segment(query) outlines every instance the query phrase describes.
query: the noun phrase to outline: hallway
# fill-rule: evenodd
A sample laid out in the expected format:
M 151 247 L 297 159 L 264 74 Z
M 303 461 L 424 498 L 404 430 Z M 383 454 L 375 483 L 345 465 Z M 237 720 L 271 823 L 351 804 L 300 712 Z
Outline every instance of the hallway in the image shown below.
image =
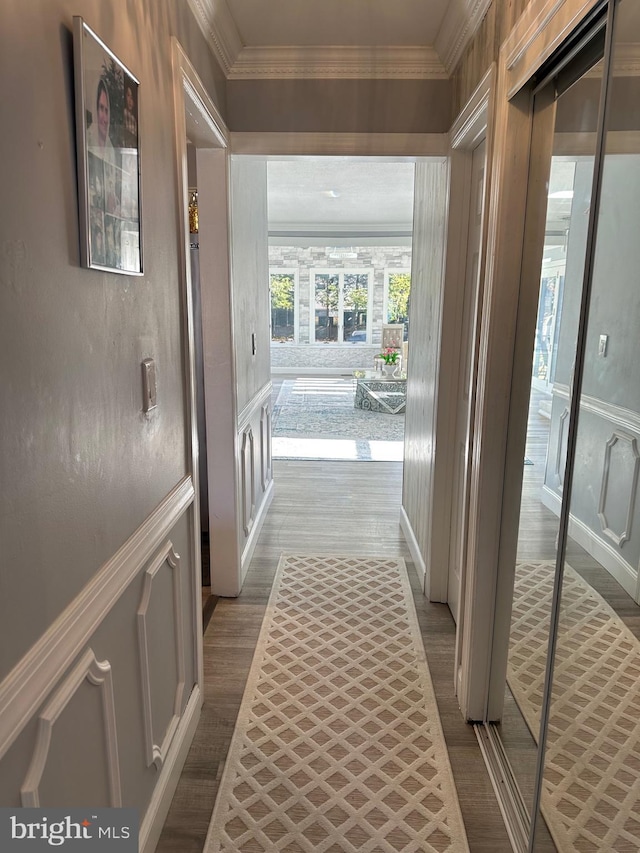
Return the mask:
M 407 562 L 419 620 L 471 851 L 475 853 L 508 853 L 511 848 L 472 728 L 464 723 L 452 690 L 455 627 L 447 605 L 429 603 L 421 594 L 411 560 L 398 524 L 402 481 L 402 465 L 394 463 L 296 462 L 274 461 L 275 495 L 258 542 L 242 594 L 236 599 L 220 599 L 204 636 L 205 700 L 200 722 L 157 848 L 158 853 L 199 853 L 202 849 L 253 654 L 280 554 L 284 552 L 347 554 L 377 556 L 402 556 Z

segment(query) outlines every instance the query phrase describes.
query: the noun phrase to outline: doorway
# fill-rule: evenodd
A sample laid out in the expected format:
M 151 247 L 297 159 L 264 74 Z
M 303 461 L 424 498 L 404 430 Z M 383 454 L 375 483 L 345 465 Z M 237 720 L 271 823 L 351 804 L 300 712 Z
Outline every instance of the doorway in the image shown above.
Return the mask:
M 414 162 L 387 158 L 317 157 L 271 159 L 267 161 L 271 343 L 273 398 L 273 456 L 277 459 L 300 460 L 402 462 L 408 352 L 414 186 Z

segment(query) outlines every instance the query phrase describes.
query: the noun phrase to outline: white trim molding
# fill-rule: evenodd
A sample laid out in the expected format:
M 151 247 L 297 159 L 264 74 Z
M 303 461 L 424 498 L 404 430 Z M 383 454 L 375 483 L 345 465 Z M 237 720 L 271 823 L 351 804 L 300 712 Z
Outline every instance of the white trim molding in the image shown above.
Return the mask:
M 420 582 L 420 587 L 423 591 L 426 579 L 426 566 L 425 561 L 422 555 L 414 532 L 404 506 L 400 506 L 400 526 L 403 533 Z
M 448 74 L 452 75 L 467 46 L 473 37 L 493 0 L 449 0 L 446 13 L 444 17 L 435 41 L 435 48 Z
M 229 132 L 217 107 L 212 101 L 197 72 L 179 41 L 173 36 L 172 41 L 172 57 L 174 73 L 174 101 L 183 101 L 175 104 L 177 114 L 180 107 L 184 114 L 186 106 L 185 101 L 192 101 L 200 119 L 204 122 L 209 129 L 216 145 L 222 148 L 227 148 Z M 179 93 L 181 97 L 176 97 Z
M 94 633 L 131 582 L 139 573 L 154 551 L 167 537 L 171 529 L 195 499 L 192 479 L 187 475 L 175 487 L 156 509 L 100 570 L 0 684 L 0 758 L 4 755 L 32 716 Z
M 35 746 L 31 763 L 21 790 L 21 802 L 23 807 L 38 808 L 40 804 L 39 788 L 48 758 L 55 724 L 85 680 L 100 688 L 102 703 L 102 724 L 104 728 L 107 773 L 111 807 L 121 807 L 122 803 L 115 710 L 111 664 L 107 661 L 98 661 L 92 649 L 87 649 L 77 665 L 66 678 L 38 717 L 38 728 Z
M 181 586 L 180 558 L 174 549 L 172 543 L 168 541 L 145 572 L 140 604 L 137 611 L 138 623 L 138 638 L 141 668 L 141 682 L 144 716 L 145 743 L 147 766 L 155 765 L 156 769 L 161 769 L 177 729 L 182 710 L 182 704 L 185 686 L 185 657 Z M 154 728 L 149 639 L 147 619 L 155 579 L 159 571 L 164 565 L 168 565 L 172 572 L 174 633 L 175 637 L 175 654 L 177 677 L 174 699 L 173 715 L 167 724 L 161 744 Z
M 254 517 L 251 529 L 244 547 L 241 558 L 241 574 L 240 587 L 243 584 L 256 546 L 260 531 L 264 522 L 274 494 L 274 481 L 272 478 L 269 482 L 263 496 L 262 501 Z
M 225 1 L 224 0 L 186 0 L 202 32 L 213 51 L 215 57 L 227 76 L 244 46 L 234 20 Z
M 598 510 L 598 515 L 604 535 L 611 539 L 618 547 L 622 547 L 624 543 L 630 539 L 637 489 L 640 458 L 636 438 L 615 430 L 606 444 L 600 496 Z M 627 511 L 624 529 L 618 532 L 612 529 L 610 522 L 607 516 L 607 500 L 609 493 L 609 488 L 612 452 L 616 445 L 625 442 L 629 448 L 633 469 L 629 484 L 629 491 L 627 499 Z M 620 484 L 616 483 L 616 488 L 620 491 Z
M 448 79 L 448 75 L 435 49 L 429 46 L 351 46 L 347 45 L 303 46 L 299 45 L 283 46 L 246 46 L 241 50 L 227 75 L 229 80 L 271 79 Z
M 568 528 L 568 534 L 573 539 L 599 562 L 634 600 L 638 602 L 638 571 L 628 563 L 614 547 L 604 540 L 586 524 L 570 512 Z M 544 484 L 540 493 L 541 503 L 559 517 L 561 509 L 561 497 Z
M 255 413 L 264 403 L 268 401 L 272 391 L 272 384 L 270 379 L 245 406 L 238 415 L 237 424 L 237 429 L 239 434 L 243 432 L 245 428 L 250 422 L 252 417 Z
M 270 401 L 262 405 L 260 421 L 260 441 L 261 463 L 261 483 L 263 491 L 266 491 L 268 485 L 272 478 L 272 446 L 271 442 L 272 430 L 272 421 L 271 406 Z
M 149 804 L 140 827 L 139 838 L 140 853 L 151 853 L 155 850 L 172 801 L 177 784 L 199 721 L 202 697 L 199 687 L 195 685 L 190 696 L 174 737 L 172 747 L 163 766 Z
M 492 106 L 491 97 L 495 86 L 496 70 L 495 62 L 493 63 L 483 77 L 462 110 L 454 121 L 449 133 L 451 149 L 464 149 L 471 152 L 486 136 Z
M 590 395 L 582 394 L 580 404 L 581 408 L 599 416 L 617 426 L 640 434 L 640 413 L 615 404 L 603 401 Z M 570 392 L 568 386 L 560 383 L 554 383 L 551 393 L 568 400 Z
M 242 515 L 243 528 L 245 536 L 249 536 L 255 520 L 256 501 L 255 488 L 255 445 L 253 431 L 251 426 L 247 426 L 243 431 L 240 455 L 241 467 Z

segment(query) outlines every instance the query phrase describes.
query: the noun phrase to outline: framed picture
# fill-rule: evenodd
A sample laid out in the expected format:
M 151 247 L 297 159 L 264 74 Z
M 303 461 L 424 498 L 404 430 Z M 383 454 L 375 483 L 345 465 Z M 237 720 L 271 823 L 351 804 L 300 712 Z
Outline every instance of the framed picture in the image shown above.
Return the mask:
M 81 262 L 85 267 L 130 275 L 143 275 L 143 264 L 139 115 L 139 82 L 80 17 L 74 16 L 74 56 Z

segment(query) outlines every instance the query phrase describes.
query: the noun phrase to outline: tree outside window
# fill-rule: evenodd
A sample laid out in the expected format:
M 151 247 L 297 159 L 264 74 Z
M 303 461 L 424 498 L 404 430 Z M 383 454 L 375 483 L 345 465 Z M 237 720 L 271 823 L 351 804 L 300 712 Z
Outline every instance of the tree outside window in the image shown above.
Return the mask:
M 313 320 L 313 341 L 320 343 L 366 343 L 368 335 L 368 321 L 369 291 L 372 276 L 369 272 L 355 271 L 319 271 L 312 274 L 315 313 Z
M 349 273 L 344 275 L 343 288 L 343 342 L 350 342 L 353 338 L 356 331 L 364 336 L 362 341 L 366 340 L 367 316 L 369 296 L 368 287 L 369 277 L 365 274 L 353 274 Z
M 404 324 L 405 329 L 404 338 L 407 339 L 408 329 L 411 282 L 411 276 L 409 272 L 390 272 L 388 278 L 387 315 L 386 322 L 394 324 Z
M 315 279 L 315 340 L 322 342 L 337 342 L 338 336 L 339 276 L 335 274 L 316 274 Z
M 295 278 L 293 273 L 270 273 L 271 319 L 271 341 L 283 343 L 295 341 Z

